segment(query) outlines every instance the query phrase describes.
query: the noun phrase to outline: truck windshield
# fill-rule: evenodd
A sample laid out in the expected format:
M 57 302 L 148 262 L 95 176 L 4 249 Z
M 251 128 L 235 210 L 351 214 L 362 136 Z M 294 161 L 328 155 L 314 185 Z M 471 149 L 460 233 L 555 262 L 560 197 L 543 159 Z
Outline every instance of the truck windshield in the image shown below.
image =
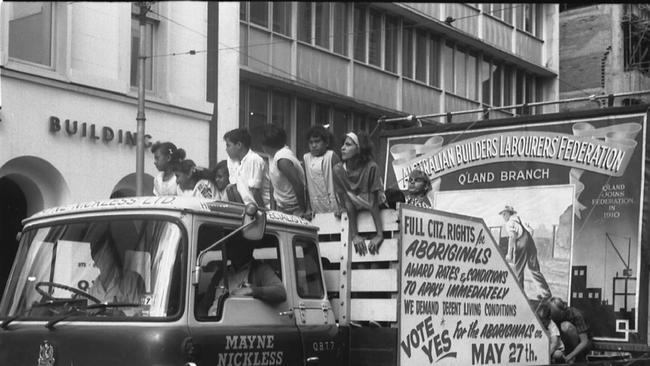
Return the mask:
M 64 316 L 69 320 L 126 319 L 174 316 L 180 310 L 182 275 L 182 233 L 178 225 L 161 219 L 104 218 L 100 220 L 80 220 L 28 230 L 23 234 L 20 250 L 16 259 L 18 264 L 14 270 L 0 308 L 0 316 L 28 320 L 47 319 Z

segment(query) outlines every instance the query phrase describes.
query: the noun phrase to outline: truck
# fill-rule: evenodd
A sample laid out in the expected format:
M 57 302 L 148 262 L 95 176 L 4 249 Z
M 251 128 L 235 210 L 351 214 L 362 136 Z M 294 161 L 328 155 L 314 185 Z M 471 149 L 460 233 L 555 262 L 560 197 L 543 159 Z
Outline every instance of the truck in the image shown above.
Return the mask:
M 538 302 L 527 283 L 521 287 L 501 248 L 504 235 L 500 227 L 490 223 L 500 208 L 491 206 L 487 214 L 464 209 L 481 206 L 481 196 L 470 190 L 445 196 L 445 177 L 435 165 L 447 137 L 443 131 L 422 134 L 386 135 L 386 157 L 394 145 L 425 144 L 434 137 L 438 150 L 423 147 L 410 158 L 429 157 L 433 164 L 427 172 L 433 180 L 442 180 L 430 210 L 402 204 L 382 211 L 384 241 L 377 255 L 359 255 L 349 244 L 347 216 L 317 215 L 311 222 L 288 214 L 235 203 L 184 197 L 129 197 L 93 201 L 46 209 L 25 220 L 18 251 L 0 306 L 0 364 L 20 365 L 344 365 L 488 365 L 492 364 L 549 365 L 548 336 L 534 310 Z M 597 341 L 603 358 L 645 361 L 646 352 L 647 289 L 637 287 L 636 293 L 626 294 L 630 308 L 639 309 L 641 316 L 620 310 L 617 332 L 625 338 Z M 281 280 L 284 295 L 273 302 L 254 296 L 238 296 L 229 276 L 241 288 L 251 288 L 250 277 L 234 278 L 230 271 L 232 247 L 251 244 L 255 266 L 264 266 L 269 276 Z M 387 167 L 407 167 L 403 170 L 386 171 L 386 184 L 402 179 L 417 159 L 403 160 L 404 154 L 387 161 Z M 569 297 L 582 267 L 568 267 L 565 259 L 558 276 L 575 281 L 553 295 Z M 617 276 L 647 282 L 647 271 L 632 265 L 633 260 L 621 255 L 628 265 Z M 636 137 L 644 149 L 632 150 L 628 166 L 644 168 L 645 139 Z M 373 235 L 376 230 L 369 215 L 359 214 L 358 232 Z M 640 123 L 645 137 L 645 114 L 625 118 L 622 123 Z M 581 122 L 563 115 L 541 121 L 554 126 L 563 121 Z M 488 142 L 469 135 L 467 146 L 487 147 Z M 602 191 L 604 186 L 635 195 L 610 181 L 597 187 Z M 634 196 L 640 216 L 646 208 L 643 197 Z M 117 273 L 115 282 L 104 285 L 103 273 Z M 480 172 L 456 169 L 457 177 Z M 621 216 L 630 215 L 627 206 L 615 209 Z M 541 239 L 543 232 L 537 224 L 534 236 Z M 104 255 L 112 259 L 110 266 L 102 264 Z M 648 234 L 639 228 L 638 242 Z M 608 118 L 609 124 L 620 124 L 620 119 Z M 515 136 L 505 129 L 498 136 Z M 468 195 L 471 203 L 462 203 L 463 195 Z M 444 169 L 457 168 L 448 161 Z M 464 140 L 451 135 L 453 143 Z M 209 311 L 202 305 L 208 297 Z M 566 199 L 573 203 L 574 192 Z M 607 310 L 609 303 L 599 302 Z
M 442 298 L 439 289 L 456 278 L 453 267 L 438 284 L 423 282 L 422 304 L 409 300 L 412 316 L 404 318 L 401 329 L 389 326 L 396 318 L 397 299 L 352 299 L 350 292 L 399 273 L 396 268 L 353 270 L 359 274 L 351 280 L 351 262 L 365 261 L 355 252 L 348 262 L 345 225 L 338 241 L 319 242 L 318 220 L 332 220 L 323 216 L 313 222 L 279 212 L 258 210 L 256 206 L 194 198 L 172 196 L 166 197 L 134 197 L 95 201 L 47 209 L 27 219 L 21 236 L 20 247 L 0 308 L 0 364 L 29 365 L 305 365 L 377 364 L 396 359 L 398 332 L 405 335 L 400 347 L 412 357 L 468 360 L 451 345 L 478 336 L 478 326 L 455 320 L 461 312 L 459 303 L 425 300 Z M 486 243 L 487 230 L 483 221 L 405 206 L 398 211 L 384 211 L 386 230 L 400 231 L 399 219 L 404 222 L 403 240 L 407 240 L 405 262 L 423 269 L 406 270 L 406 277 L 415 279 L 418 275 L 409 276 L 409 271 L 429 272 L 432 251 L 421 237 L 426 226 L 425 217 L 446 228 L 433 236 L 455 235 L 454 244 L 466 241 L 475 247 L 462 262 L 472 267 L 479 263 L 494 267 L 487 262 L 494 244 Z M 544 358 L 548 340 L 524 298 L 504 297 L 514 283 L 511 276 L 508 283 L 492 292 L 491 297 L 520 307 L 508 322 L 523 323 L 520 334 L 526 342 L 508 343 L 512 349 L 504 351 L 505 342 L 488 349 L 476 338 L 472 358 L 482 363 L 501 362 L 501 356 L 510 351 L 512 364 L 524 364 Z M 286 296 L 272 303 L 255 296 L 235 296 L 231 268 L 236 262 L 234 251 L 250 243 L 256 268 L 264 266 L 281 281 Z M 389 257 L 397 260 L 399 241 L 387 237 L 383 257 L 365 259 L 378 262 Z M 104 282 L 101 275 L 117 271 L 118 282 Z M 209 301 L 211 312 L 201 305 L 211 291 L 219 294 Z M 439 319 L 447 319 L 457 334 L 443 327 Z M 390 280 L 373 291 L 396 288 Z M 363 218 L 361 232 L 371 230 Z M 516 337 L 494 335 L 492 341 Z M 372 320 L 374 327 L 354 324 Z M 414 295 L 407 284 L 403 293 Z M 333 262 L 339 262 L 339 268 L 331 270 Z M 466 327 L 469 336 L 458 335 Z M 496 260 L 503 259 L 494 251 Z

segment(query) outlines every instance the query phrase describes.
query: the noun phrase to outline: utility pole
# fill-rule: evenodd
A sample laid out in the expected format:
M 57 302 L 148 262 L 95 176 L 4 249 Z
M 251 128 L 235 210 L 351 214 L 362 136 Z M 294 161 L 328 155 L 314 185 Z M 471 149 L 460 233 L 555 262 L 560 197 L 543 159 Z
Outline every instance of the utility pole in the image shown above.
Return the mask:
M 138 107 L 136 121 L 137 119 L 137 141 L 136 145 L 137 149 L 136 160 L 136 196 L 144 196 L 144 155 L 145 115 L 144 107 L 145 99 L 145 62 L 147 57 L 145 54 L 146 13 L 150 10 L 151 2 L 136 2 L 140 9 L 139 18 L 139 36 L 138 61 Z

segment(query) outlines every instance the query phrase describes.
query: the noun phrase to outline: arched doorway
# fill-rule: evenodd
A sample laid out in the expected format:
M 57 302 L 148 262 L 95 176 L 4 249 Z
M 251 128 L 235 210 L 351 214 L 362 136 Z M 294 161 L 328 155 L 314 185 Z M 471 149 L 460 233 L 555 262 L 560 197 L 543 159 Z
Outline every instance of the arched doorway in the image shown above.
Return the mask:
M 132 173 L 125 176 L 115 185 L 111 194 L 110 198 L 131 197 L 136 195 L 136 173 Z M 148 174 L 144 174 L 143 187 L 144 192 L 144 196 L 149 196 L 153 195 L 153 177 Z
M 65 204 L 70 196 L 70 191 L 61 173 L 50 163 L 40 158 L 32 156 L 23 156 L 12 159 L 0 167 L 0 291 L 3 291 L 17 250 L 16 234 L 22 230 L 22 220 L 27 217 L 45 208 Z
M 27 202 L 24 194 L 20 187 L 13 181 L 9 178 L 3 177 L 0 180 L 0 278 L 0 295 L 4 290 L 5 284 L 9 274 L 18 246 L 18 242 L 16 239 L 17 233 L 21 231 L 22 227 L 21 221 L 27 216 Z

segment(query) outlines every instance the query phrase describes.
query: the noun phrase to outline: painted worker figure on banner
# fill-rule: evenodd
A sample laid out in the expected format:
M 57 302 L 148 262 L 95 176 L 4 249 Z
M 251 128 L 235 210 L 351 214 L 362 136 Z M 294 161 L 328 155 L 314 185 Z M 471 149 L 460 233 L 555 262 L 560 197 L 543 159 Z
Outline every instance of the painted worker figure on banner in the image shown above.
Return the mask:
M 537 296 L 539 300 L 551 297 L 551 291 L 547 282 L 541 271 L 537 253 L 537 249 L 531 232 L 526 227 L 512 206 L 507 205 L 499 213 L 505 222 L 505 228 L 508 235 L 508 255 L 514 254 L 514 272 L 521 287 L 524 288 L 524 272 L 527 265 L 534 281 L 541 289 L 541 293 Z

